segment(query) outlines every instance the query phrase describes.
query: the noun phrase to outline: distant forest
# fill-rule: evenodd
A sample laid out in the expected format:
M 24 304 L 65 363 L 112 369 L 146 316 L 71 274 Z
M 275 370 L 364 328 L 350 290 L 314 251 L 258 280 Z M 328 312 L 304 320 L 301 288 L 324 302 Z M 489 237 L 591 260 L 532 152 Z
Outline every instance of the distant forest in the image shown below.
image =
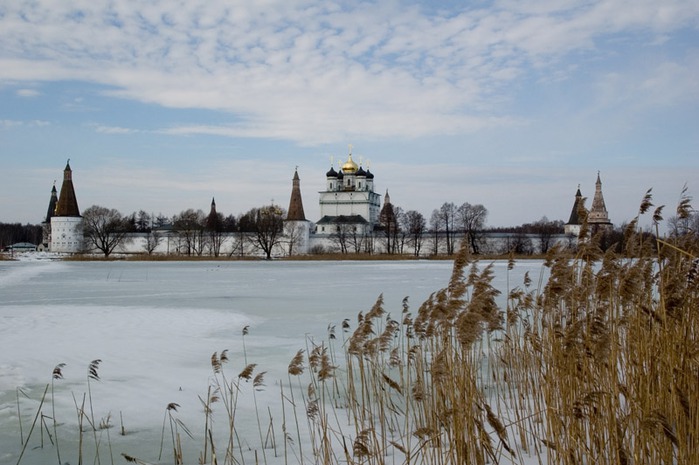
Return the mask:
M 1 250 L 10 245 L 21 242 L 27 242 L 37 245 L 41 243 L 42 239 L 42 226 L 29 224 L 23 225 L 19 223 L 0 223 L 0 250 Z

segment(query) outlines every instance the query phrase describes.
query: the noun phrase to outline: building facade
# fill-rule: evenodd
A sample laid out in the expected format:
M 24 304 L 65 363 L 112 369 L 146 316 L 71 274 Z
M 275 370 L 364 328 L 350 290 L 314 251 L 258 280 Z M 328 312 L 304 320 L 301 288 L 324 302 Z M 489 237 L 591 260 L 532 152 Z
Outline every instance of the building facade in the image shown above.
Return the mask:
M 326 174 L 326 190 L 319 192 L 320 219 L 316 224 L 315 233 L 323 235 L 338 233 L 338 228 L 351 227 L 361 234 L 370 234 L 378 223 L 380 208 L 380 195 L 374 191 L 374 176 L 369 170 L 365 170 L 354 161 L 350 150 L 346 161 L 336 173 L 332 166 Z

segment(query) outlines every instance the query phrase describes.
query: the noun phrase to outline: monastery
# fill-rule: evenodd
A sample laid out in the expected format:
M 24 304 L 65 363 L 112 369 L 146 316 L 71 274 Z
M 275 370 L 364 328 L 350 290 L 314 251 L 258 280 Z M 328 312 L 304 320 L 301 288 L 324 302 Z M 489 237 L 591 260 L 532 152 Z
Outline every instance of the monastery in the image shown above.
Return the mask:
M 275 247 L 273 256 L 330 251 L 378 253 L 382 251 L 381 239 L 385 236 L 379 226 L 382 213 L 381 196 L 375 192 L 374 175 L 369 169 L 365 169 L 352 160 L 351 146 L 346 160 L 337 170 L 332 165 L 325 175 L 325 190 L 319 192 L 320 219 L 314 223 L 305 218 L 298 169 L 294 173 L 288 211 L 281 240 Z M 43 242 L 40 249 L 61 253 L 77 253 L 86 251 L 82 228 L 82 221 L 72 178 L 72 172 L 69 159 L 64 170 L 63 182 L 59 194 L 54 183 L 45 220 Z M 565 225 L 565 233 L 558 240 L 573 244 L 579 234 L 585 215 L 592 234 L 601 231 L 611 231 L 612 225 L 609 219 L 602 192 L 602 183 L 598 172 L 592 207 L 589 211 L 584 208 L 584 199 L 578 186 L 569 220 Z M 257 253 L 240 233 L 227 233 L 223 240 L 222 255 L 233 255 L 236 249 L 240 255 L 253 255 Z M 153 252 L 166 254 L 181 253 L 178 234 L 169 227 L 154 232 L 165 239 L 154 248 Z M 150 238 L 145 236 L 152 233 L 134 233 L 114 252 L 129 253 L 143 253 Z M 501 246 L 500 242 L 510 240 L 494 233 L 486 238 L 492 250 Z M 392 207 L 387 189 L 384 198 L 384 209 Z M 425 242 L 435 240 L 433 234 L 425 234 Z M 212 199 L 211 209 L 215 214 L 215 204 Z M 425 245 L 424 251 L 435 249 Z

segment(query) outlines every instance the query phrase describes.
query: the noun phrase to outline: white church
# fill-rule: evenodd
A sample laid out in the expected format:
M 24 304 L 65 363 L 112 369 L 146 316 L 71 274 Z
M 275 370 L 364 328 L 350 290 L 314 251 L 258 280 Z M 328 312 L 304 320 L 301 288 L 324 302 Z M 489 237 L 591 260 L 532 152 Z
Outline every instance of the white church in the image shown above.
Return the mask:
M 369 169 L 365 169 L 352 160 L 351 145 L 347 159 L 336 172 L 333 165 L 327 173 L 325 190 L 319 192 L 320 219 L 314 224 L 307 221 L 303 213 L 299 174 L 294 173 L 292 191 L 285 229 L 288 236 L 290 230 L 303 231 L 296 247 L 297 254 L 305 254 L 319 248 L 332 249 L 338 237 L 347 236 L 354 244 L 355 248 L 360 247 L 366 249 L 378 223 L 381 206 L 381 197 L 374 190 L 374 176 Z

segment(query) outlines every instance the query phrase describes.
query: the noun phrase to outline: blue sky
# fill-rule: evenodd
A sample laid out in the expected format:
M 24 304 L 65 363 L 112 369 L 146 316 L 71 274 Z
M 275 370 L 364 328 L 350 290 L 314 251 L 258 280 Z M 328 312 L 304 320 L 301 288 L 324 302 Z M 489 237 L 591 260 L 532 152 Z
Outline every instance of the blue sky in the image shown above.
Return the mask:
M 345 159 L 351 143 L 354 159 L 371 168 L 378 192 L 389 190 L 393 204 L 428 215 L 444 202 L 483 204 L 489 211 L 489 226 L 517 225 L 542 218 L 568 220 L 577 186 L 591 199 L 599 170 L 610 218 L 616 225 L 633 217 L 646 190 L 652 187 L 656 204 L 667 204 L 666 217 L 671 215 L 685 183 L 694 197 L 698 195 L 699 168 L 699 2 L 679 0 L 576 0 L 439 2 L 397 1 L 357 2 L 181 0 L 104 2 L 35 0 L 0 3 L 0 149 L 3 179 L 0 183 L 0 222 L 40 222 L 45 215 L 53 180 L 60 184 L 66 159 L 70 158 L 80 209 L 96 204 L 130 213 L 141 209 L 170 216 L 188 208 L 208 210 L 212 196 L 223 214 L 237 214 L 272 201 L 287 207 L 294 168 L 298 166 L 307 218 L 318 220 L 318 196 L 331 162 Z

